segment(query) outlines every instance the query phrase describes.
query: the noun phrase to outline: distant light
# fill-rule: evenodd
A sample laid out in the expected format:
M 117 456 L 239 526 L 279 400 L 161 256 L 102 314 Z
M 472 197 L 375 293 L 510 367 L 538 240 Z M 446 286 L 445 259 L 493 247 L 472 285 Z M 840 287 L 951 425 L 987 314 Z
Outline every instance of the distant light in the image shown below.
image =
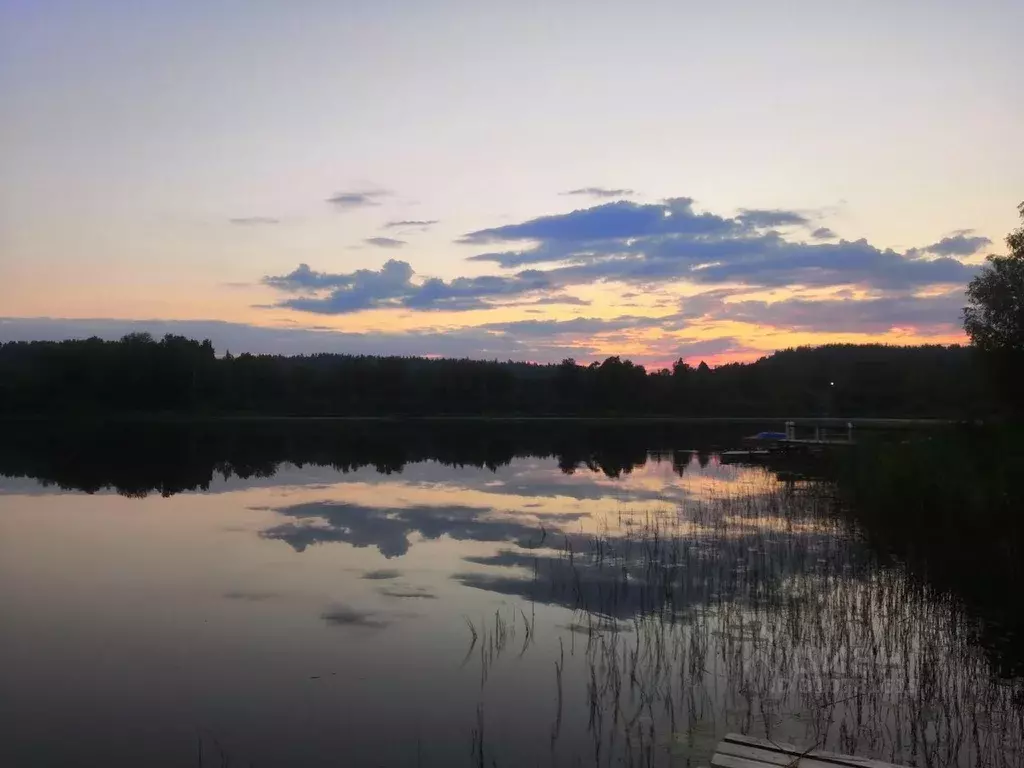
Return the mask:
M 830 386 L 835 386 L 835 382 L 833 380 L 831 383 L 830 381 Z

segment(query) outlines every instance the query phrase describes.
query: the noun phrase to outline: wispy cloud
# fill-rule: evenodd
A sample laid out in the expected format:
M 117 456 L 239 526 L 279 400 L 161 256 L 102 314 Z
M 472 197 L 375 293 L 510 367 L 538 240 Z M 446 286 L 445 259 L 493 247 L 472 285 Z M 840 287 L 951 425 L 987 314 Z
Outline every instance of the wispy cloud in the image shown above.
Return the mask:
M 364 240 L 365 243 L 373 246 L 390 249 L 396 249 L 404 247 L 407 243 L 406 241 L 387 237 L 372 237 Z
M 806 226 L 810 220 L 802 214 L 794 211 L 775 209 L 768 210 L 762 209 L 742 209 L 735 219 L 753 228 L 768 228 L 788 226 Z
M 263 216 L 253 216 L 251 217 L 238 217 L 228 219 L 230 224 L 242 226 L 251 226 L 272 225 L 279 224 L 280 220 L 276 218 Z
M 821 240 L 836 239 L 837 237 L 836 233 L 828 227 L 820 227 L 815 229 L 811 233 L 811 237 L 817 240 Z
M 437 595 L 428 589 L 421 587 L 405 587 L 395 586 L 393 587 L 384 587 L 378 590 L 379 594 L 390 597 L 412 599 L 436 599 Z
M 357 191 L 339 192 L 325 200 L 339 209 L 353 209 L 363 207 L 376 206 L 380 205 L 379 198 L 390 196 L 391 192 L 380 190 L 373 190 L 369 191 Z
M 658 321 L 648 317 L 621 316 L 612 319 L 592 318 L 576 318 L 568 320 L 529 320 L 489 323 L 479 326 L 482 329 L 513 335 L 520 338 L 546 338 L 560 335 L 585 336 L 631 328 L 646 327 Z
M 585 196 L 601 198 L 629 197 L 635 194 L 634 190 L 626 188 L 608 188 L 591 186 L 569 190 L 560 194 L 568 196 Z
M 440 223 L 439 220 L 396 220 L 387 222 L 383 225 L 382 229 L 415 228 L 425 229 Z
M 593 302 L 567 294 L 559 293 L 528 301 L 519 302 L 519 305 L 562 305 L 585 306 L 591 306 Z

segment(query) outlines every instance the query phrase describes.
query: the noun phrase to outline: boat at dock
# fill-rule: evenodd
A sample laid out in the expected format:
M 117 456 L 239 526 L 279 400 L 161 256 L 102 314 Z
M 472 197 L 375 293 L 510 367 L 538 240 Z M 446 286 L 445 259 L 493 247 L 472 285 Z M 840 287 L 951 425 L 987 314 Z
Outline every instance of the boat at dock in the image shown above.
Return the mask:
M 785 423 L 785 432 L 766 431 L 744 438 L 745 443 L 758 446 L 765 451 L 797 450 L 828 446 L 849 446 L 854 444 L 853 425 L 850 421 L 846 423 L 841 433 L 837 433 L 836 428 L 816 420 L 812 423 L 803 425 L 794 420 L 790 420 Z M 813 429 L 812 433 L 808 433 L 808 427 Z M 803 430 L 799 431 L 800 426 Z

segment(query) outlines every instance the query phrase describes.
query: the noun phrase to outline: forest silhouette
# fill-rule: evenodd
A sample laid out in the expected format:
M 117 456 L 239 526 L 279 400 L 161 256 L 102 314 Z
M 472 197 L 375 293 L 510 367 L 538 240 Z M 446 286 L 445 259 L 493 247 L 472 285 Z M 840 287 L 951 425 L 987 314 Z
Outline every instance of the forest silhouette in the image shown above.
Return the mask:
M 992 412 L 984 371 L 973 348 L 957 346 L 831 345 L 783 350 L 751 363 L 691 366 L 680 358 L 672 367 L 651 371 L 617 355 L 584 366 L 569 358 L 557 364 L 323 354 L 298 356 L 216 354 L 211 342 L 170 335 L 158 340 L 143 332 L 113 342 L 96 338 L 58 342 L 12 342 L 0 345 L 0 415 L 62 415 L 82 413 L 187 413 L 295 416 L 550 416 L 799 416 L 972 418 Z

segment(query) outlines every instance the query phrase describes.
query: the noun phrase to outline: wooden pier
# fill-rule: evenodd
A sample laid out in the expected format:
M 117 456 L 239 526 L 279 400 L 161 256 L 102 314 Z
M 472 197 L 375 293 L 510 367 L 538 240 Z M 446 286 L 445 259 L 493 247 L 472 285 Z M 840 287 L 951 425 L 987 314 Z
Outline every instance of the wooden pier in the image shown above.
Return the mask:
M 894 764 L 855 756 L 837 754 L 812 749 L 806 750 L 787 744 L 736 734 L 727 734 L 712 757 L 711 765 L 720 768 L 900 768 Z
M 798 437 L 799 422 L 792 420 L 785 422 L 785 438 L 782 442 L 789 444 L 822 445 L 850 445 L 854 443 L 852 422 L 846 422 L 841 436 L 835 434 L 835 428 L 830 433 L 830 428 L 819 423 L 813 423 L 813 437 Z
M 843 424 L 840 432 L 834 425 L 822 424 L 820 420 L 816 420 L 804 426 L 804 434 L 798 432 L 799 423 L 793 419 L 785 422 L 785 432 L 762 432 L 743 439 L 750 447 L 743 450 L 726 451 L 722 454 L 723 458 L 739 459 L 745 456 L 755 457 L 773 453 L 787 452 L 812 451 L 822 448 L 836 446 L 851 446 L 855 444 L 853 433 L 853 425 L 850 421 Z M 807 435 L 808 427 L 813 428 L 813 432 Z

